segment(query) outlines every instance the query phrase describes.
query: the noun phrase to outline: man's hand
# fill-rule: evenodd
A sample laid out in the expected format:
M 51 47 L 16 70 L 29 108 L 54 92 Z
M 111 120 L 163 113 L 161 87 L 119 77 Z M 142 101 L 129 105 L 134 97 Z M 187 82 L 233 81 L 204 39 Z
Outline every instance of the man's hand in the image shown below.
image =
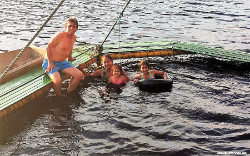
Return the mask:
M 73 57 L 69 57 L 68 60 L 69 61 L 73 61 L 77 59 Z
M 48 73 L 52 71 L 54 67 L 56 69 L 55 65 L 52 63 L 48 63 L 47 70 L 46 68 L 46 73 Z
M 140 79 L 133 79 L 134 83 L 137 83 L 139 80 Z

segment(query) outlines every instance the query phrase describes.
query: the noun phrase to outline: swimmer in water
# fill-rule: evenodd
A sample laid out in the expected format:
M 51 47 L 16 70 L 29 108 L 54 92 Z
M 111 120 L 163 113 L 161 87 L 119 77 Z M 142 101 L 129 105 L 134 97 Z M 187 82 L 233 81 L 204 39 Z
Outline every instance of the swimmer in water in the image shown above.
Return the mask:
M 163 75 L 163 79 L 167 79 L 167 73 L 162 71 L 154 70 L 150 70 L 149 72 L 149 65 L 148 61 L 144 60 L 142 60 L 141 59 L 139 68 L 141 73 L 135 76 L 133 79 L 135 83 L 139 80 L 148 79 L 155 79 L 155 75 Z
M 122 87 L 126 85 L 127 81 L 126 77 L 122 75 L 121 76 L 122 71 L 123 71 L 121 66 L 118 64 L 116 64 L 112 66 L 111 70 L 113 74 L 109 79 L 108 82 L 109 83 Z
M 87 73 L 84 69 L 84 64 L 80 64 L 79 67 L 79 68 L 82 72 L 84 75 L 85 76 L 93 76 L 100 77 L 105 80 L 109 80 L 109 79 L 113 74 L 111 69 L 113 65 L 113 60 L 110 55 L 103 55 L 101 60 L 104 68 L 103 69 L 99 69 L 94 72 L 89 74 L 90 73 Z M 121 75 L 123 75 L 126 79 L 127 82 L 130 81 L 130 78 L 129 78 L 124 70 L 122 70 Z

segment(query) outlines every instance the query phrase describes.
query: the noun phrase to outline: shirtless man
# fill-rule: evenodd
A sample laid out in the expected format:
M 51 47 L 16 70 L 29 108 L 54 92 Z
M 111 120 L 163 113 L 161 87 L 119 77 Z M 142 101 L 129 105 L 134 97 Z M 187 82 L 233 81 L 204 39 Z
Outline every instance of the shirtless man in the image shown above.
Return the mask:
M 73 91 L 76 88 L 83 76 L 82 72 L 75 68 L 68 62 L 76 59 L 72 57 L 72 52 L 73 46 L 76 40 L 75 32 L 77 31 L 78 27 L 78 21 L 74 18 L 69 18 L 66 23 L 65 26 L 65 32 L 62 32 L 58 34 L 54 37 L 52 39 L 49 43 L 46 49 L 46 54 L 43 63 L 43 68 L 48 74 L 52 80 L 54 84 L 54 90 L 57 96 L 62 96 L 62 84 L 61 86 L 62 80 L 59 71 L 64 72 L 62 73 L 68 74 L 72 77 L 71 81 L 67 90 L 68 93 Z M 68 58 L 68 60 L 69 61 L 65 60 Z

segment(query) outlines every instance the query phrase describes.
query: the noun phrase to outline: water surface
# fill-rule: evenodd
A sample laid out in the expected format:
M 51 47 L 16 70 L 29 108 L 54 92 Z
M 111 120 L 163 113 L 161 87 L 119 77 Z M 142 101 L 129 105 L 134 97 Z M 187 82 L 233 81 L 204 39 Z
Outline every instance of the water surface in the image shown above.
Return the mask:
M 249 28 L 250 16 L 249 1 L 245 0 L 228 1 L 218 0 L 214 0 L 210 1 L 204 0 L 198 2 L 194 1 L 180 0 L 176 1 L 152 0 L 145 1 L 141 0 L 134 1 L 132 0 L 125 11 L 121 21 L 120 30 L 121 34 L 120 39 L 124 42 L 133 42 L 158 40 L 162 41 L 167 40 L 200 43 L 211 46 L 222 47 L 228 49 L 236 49 L 245 51 L 249 51 L 249 40 L 250 33 Z M 39 35 L 31 44 L 45 47 L 52 36 L 56 33 L 64 30 L 64 24 L 67 18 L 73 16 L 79 20 L 79 29 L 77 33 L 78 39 L 77 45 L 87 42 L 88 43 L 97 44 L 102 42 L 127 1 L 121 0 L 115 0 L 111 1 L 103 0 L 95 0 L 91 1 L 65 1 L 54 16 Z M 0 30 L 0 51 L 7 51 L 23 48 L 45 21 L 60 1 L 56 0 L 42 1 L 35 0 L 31 1 L 3 0 L 0 6 L 1 17 Z M 119 39 L 119 29 L 118 25 L 108 39 L 108 42 L 118 43 Z
M 176 58 L 149 58 L 153 69 L 167 71 L 174 79 L 174 84 L 171 92 L 150 93 L 141 91 L 130 82 L 123 90 L 121 94 L 112 93 L 101 97 L 99 92 L 105 90 L 106 83 L 100 80 L 94 80 L 82 81 L 79 87 L 73 95 L 65 99 L 59 99 L 53 96 L 52 91 L 19 109 L 0 122 L 0 155 L 152 155 L 188 155 L 249 154 L 250 126 L 250 90 L 249 69 L 243 69 L 238 65 L 207 58 Z M 132 0 L 122 18 L 120 41 L 129 42 L 160 41 L 164 40 L 189 42 L 230 49 L 236 49 L 249 52 L 249 1 L 245 0 L 228 1 L 216 0 L 208 1 L 204 0 L 199 2 L 182 0 L 174 1 L 153 0 L 145 1 L 140 0 L 136 1 Z M 35 40 L 33 44 L 45 47 L 55 32 L 63 31 L 65 19 L 70 16 L 77 17 L 80 25 L 77 34 L 77 45 L 81 45 L 85 42 L 90 43 L 101 43 L 126 1 L 120 0 L 109 1 L 105 0 L 97 0 L 93 1 L 66 1 L 53 18 Z M 26 1 L 4 0 L 0 6 L 1 17 L 0 30 L 0 50 L 7 51 L 22 48 L 42 24 L 47 16 L 59 1 Z M 138 59 L 132 59 L 128 62 L 123 61 L 125 69 L 131 78 L 138 73 Z M 115 30 L 108 39 L 108 43 L 118 44 L 119 38 L 119 27 L 115 27 Z

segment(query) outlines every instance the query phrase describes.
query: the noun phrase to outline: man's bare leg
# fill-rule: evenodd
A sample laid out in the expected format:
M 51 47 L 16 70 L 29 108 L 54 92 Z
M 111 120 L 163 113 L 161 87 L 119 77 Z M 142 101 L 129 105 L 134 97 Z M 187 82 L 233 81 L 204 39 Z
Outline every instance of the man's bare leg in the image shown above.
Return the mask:
M 83 77 L 83 73 L 81 71 L 74 67 L 70 67 L 72 68 L 69 68 L 62 70 L 62 72 L 67 74 L 71 75 L 71 78 L 72 76 L 68 89 L 67 87 L 67 92 L 69 93 L 76 89 L 76 88 L 78 85 L 80 81 Z
M 53 73 L 50 77 L 54 84 L 54 88 L 53 86 L 55 92 L 57 96 L 62 96 L 62 82 L 59 72 L 54 72 L 56 73 Z

